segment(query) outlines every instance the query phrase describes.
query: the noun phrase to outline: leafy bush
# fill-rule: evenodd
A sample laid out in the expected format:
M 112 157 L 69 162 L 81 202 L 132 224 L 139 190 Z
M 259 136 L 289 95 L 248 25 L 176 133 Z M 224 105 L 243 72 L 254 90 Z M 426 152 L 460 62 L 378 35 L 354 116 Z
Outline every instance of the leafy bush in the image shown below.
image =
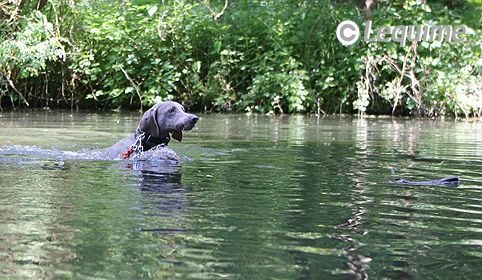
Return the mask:
M 16 27 L 21 31 L 14 34 L 0 34 L 0 81 L 3 85 L 0 89 L 1 96 L 8 94 L 12 102 L 20 96 L 27 105 L 28 102 L 21 92 L 15 86 L 14 81 L 36 77 L 40 75 L 46 68 L 49 61 L 65 60 L 64 40 L 57 35 L 53 25 L 48 21 L 46 16 L 36 9 L 29 16 L 18 20 Z M 14 92 L 8 91 L 10 87 Z
M 67 2 L 58 0 L 49 0 L 39 11 L 35 7 L 9 8 L 3 18 L 13 19 L 0 24 L 4 31 L 0 31 L 0 73 L 3 77 L 3 92 L 15 98 L 28 91 L 26 99 L 38 97 L 37 92 L 43 92 L 44 100 L 65 100 L 62 104 L 90 106 L 101 108 L 141 108 L 165 99 L 174 99 L 182 102 L 193 110 L 206 111 L 244 111 L 264 113 L 330 112 L 404 114 L 436 116 L 449 114 L 467 116 L 481 116 L 481 54 L 480 3 L 475 0 L 471 2 L 443 1 L 436 3 L 414 0 L 376 1 L 368 16 L 356 4 L 365 1 L 274 1 L 262 0 L 246 1 L 169 1 L 135 0 L 115 2 L 103 0 Z M 463 43 L 419 43 L 402 47 L 397 43 L 358 43 L 348 48 L 340 44 L 334 35 L 338 23 L 349 18 L 364 26 L 365 16 L 370 17 L 374 26 L 389 25 L 434 24 L 467 25 L 471 32 Z M 21 11 L 22 16 L 16 18 L 13 11 Z M 67 98 L 64 91 L 72 94 Z

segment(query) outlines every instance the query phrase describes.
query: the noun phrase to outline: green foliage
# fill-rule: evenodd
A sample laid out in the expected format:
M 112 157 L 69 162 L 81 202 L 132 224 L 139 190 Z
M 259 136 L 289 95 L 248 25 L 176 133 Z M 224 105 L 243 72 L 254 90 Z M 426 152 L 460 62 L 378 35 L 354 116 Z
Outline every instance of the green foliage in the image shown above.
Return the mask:
M 3 19 L 15 18 L 0 24 L 4 31 L 0 31 L 0 73 L 21 87 L 50 93 L 50 99 L 65 99 L 64 88 L 73 92 L 70 100 L 105 108 L 149 106 L 160 100 L 175 99 L 195 110 L 244 111 L 263 113 L 288 113 L 325 111 L 331 112 L 387 113 L 437 116 L 448 114 L 468 116 L 481 116 L 481 5 L 479 1 L 440 1 L 436 3 L 415 0 L 377 1 L 369 16 L 375 26 L 425 24 L 467 25 L 470 32 L 465 42 L 423 43 L 401 46 L 397 43 L 358 43 L 348 48 L 340 44 L 334 35 L 338 23 L 349 18 L 364 26 L 364 18 L 357 1 L 270 1 L 264 0 L 244 1 L 165 1 L 134 0 L 114 2 L 105 0 L 68 2 L 49 0 L 40 12 L 34 7 L 22 6 L 22 17 L 0 14 Z M 5 86 L 11 97 L 20 94 Z M 9 14 L 16 10 L 8 5 Z
M 462 113 L 466 118 L 470 115 L 481 116 L 482 93 L 480 90 L 482 86 L 481 72 L 482 64 L 480 46 L 482 42 L 481 37 L 480 22 L 464 21 L 461 10 L 452 10 L 441 4 L 427 4 L 421 1 L 404 1 L 402 7 L 395 5 L 378 10 L 372 17 L 374 26 L 391 25 L 389 26 L 419 24 L 442 25 L 468 25 L 468 34 L 465 38 L 465 42 L 421 42 L 402 46 L 398 43 L 392 42 L 383 44 L 375 43 L 366 44 L 367 54 L 362 57 L 362 77 L 357 84 L 358 90 L 358 96 L 354 103 L 354 108 L 363 113 L 371 110 L 367 107 L 374 104 L 377 97 L 388 103 L 393 113 L 397 110 L 402 110 L 417 115 L 440 116 L 452 111 L 456 115 Z
M 48 62 L 65 59 L 65 53 L 63 44 L 65 41 L 57 35 L 53 25 L 48 21 L 46 16 L 36 9 L 27 17 L 23 18 L 16 23 L 17 32 L 0 34 L 0 76 L 3 86 L 0 92 L 3 95 L 8 93 L 8 86 L 14 85 L 12 80 L 17 80 L 26 79 L 39 76 L 46 68 Z M 8 94 L 14 99 L 13 92 Z
M 34 11 L 30 17 L 23 20 L 20 24 L 22 31 L 17 33 L 15 37 L 4 40 L 0 44 L 0 64 L 2 68 L 0 68 L 3 73 L 7 73 L 11 71 L 16 67 L 18 68 L 20 77 L 24 78 L 29 77 L 36 76 L 45 69 L 47 61 L 52 60 L 61 59 L 65 57 L 62 44 L 55 35 L 52 24 L 48 22 L 45 16 L 40 11 Z

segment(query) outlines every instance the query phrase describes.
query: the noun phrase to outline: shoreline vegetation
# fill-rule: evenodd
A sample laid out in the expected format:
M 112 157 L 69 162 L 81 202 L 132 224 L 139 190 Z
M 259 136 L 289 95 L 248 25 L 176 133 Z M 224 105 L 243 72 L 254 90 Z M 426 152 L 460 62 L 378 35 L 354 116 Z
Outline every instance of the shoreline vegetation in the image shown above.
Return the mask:
M 482 0 L 443 0 L 433 3 L 424 0 L 278 1 L 257 0 L 175 1 L 129 0 L 120 1 L 64 0 L 10 1 L 0 0 L 0 108 L 72 108 L 106 110 L 142 110 L 161 100 L 171 99 L 185 104 L 189 111 L 276 114 L 306 113 L 311 114 L 343 114 L 473 118 L 482 118 Z M 426 25 L 435 26 L 465 26 L 467 31 L 463 42 L 409 42 L 405 45 L 395 42 L 365 42 L 362 38 L 354 45 L 344 46 L 337 40 L 335 32 L 339 23 L 348 19 L 356 22 L 361 30 L 368 20 L 373 27 Z

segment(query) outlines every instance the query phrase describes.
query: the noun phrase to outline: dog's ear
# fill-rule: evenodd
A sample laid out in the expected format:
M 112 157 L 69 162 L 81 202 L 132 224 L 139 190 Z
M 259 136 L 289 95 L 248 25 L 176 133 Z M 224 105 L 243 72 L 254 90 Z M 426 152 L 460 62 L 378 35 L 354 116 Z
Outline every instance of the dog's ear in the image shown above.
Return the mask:
M 144 132 L 151 134 L 154 137 L 159 137 L 160 135 L 160 130 L 157 119 L 157 106 L 155 106 L 145 112 L 139 124 L 139 129 Z
M 183 135 L 181 130 L 176 130 L 172 131 L 171 135 L 173 139 L 177 140 L 179 142 L 183 141 L 182 140 Z

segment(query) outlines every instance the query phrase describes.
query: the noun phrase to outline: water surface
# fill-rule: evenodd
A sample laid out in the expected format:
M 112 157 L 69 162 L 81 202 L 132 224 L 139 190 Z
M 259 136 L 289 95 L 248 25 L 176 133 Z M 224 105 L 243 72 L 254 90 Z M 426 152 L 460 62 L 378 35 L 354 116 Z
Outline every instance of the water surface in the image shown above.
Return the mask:
M 35 278 L 78 279 L 188 279 L 250 278 L 257 279 L 419 279 L 480 279 L 482 275 L 482 129 L 481 123 L 446 121 L 340 118 L 294 116 L 272 117 L 253 115 L 203 115 L 195 130 L 185 133 L 183 143 L 170 143 L 170 147 L 183 157 L 181 164 L 98 160 L 82 157 L 76 151 L 109 146 L 135 129 L 140 116 L 136 114 L 106 114 L 58 112 L 0 113 L 0 278 L 15 279 Z M 416 180 L 436 179 L 450 175 L 459 176 L 463 182 L 457 187 L 390 185 L 389 180 L 399 177 Z

